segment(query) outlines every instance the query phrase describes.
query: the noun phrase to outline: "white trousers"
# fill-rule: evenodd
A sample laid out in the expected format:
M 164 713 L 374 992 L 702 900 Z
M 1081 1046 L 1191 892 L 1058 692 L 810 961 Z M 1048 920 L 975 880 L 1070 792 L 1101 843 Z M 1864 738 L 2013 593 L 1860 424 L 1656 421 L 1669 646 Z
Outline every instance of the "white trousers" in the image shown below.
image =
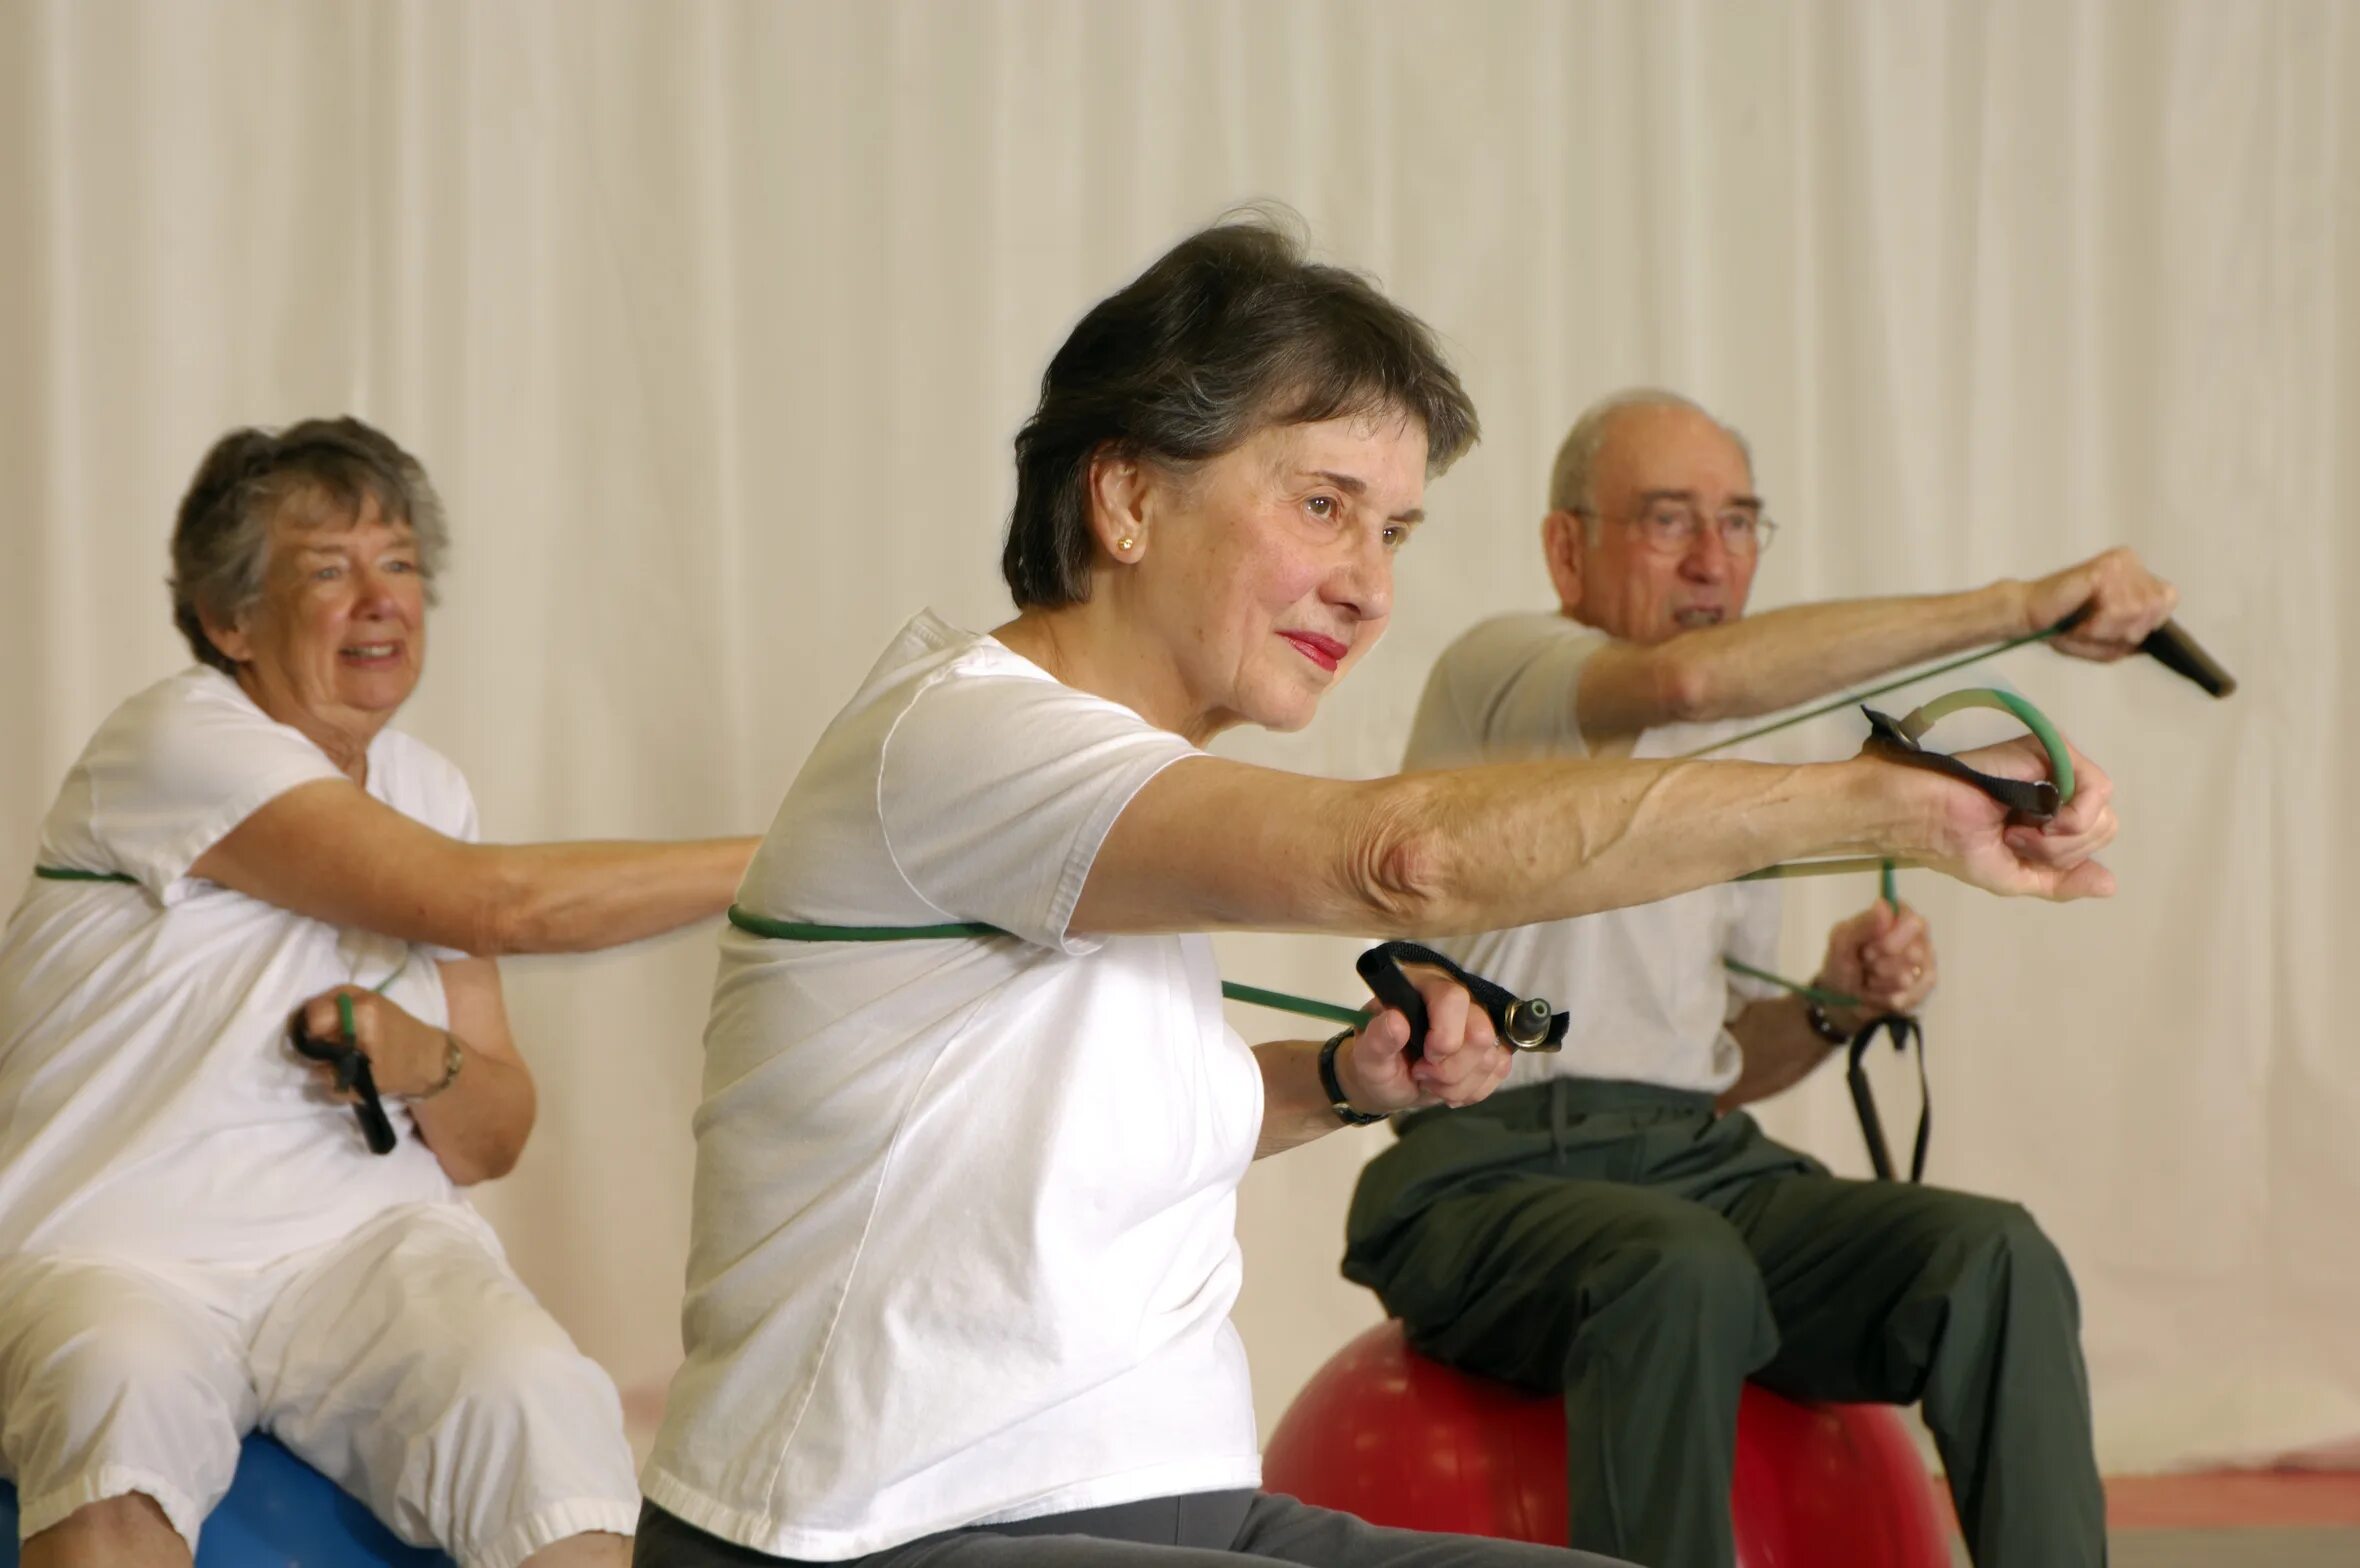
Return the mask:
M 403 1541 L 441 1547 L 469 1568 L 510 1568 L 550 1543 L 585 1531 L 633 1532 L 639 1497 L 615 1388 L 514 1276 L 490 1227 L 467 1206 L 451 1202 L 393 1209 L 346 1239 L 261 1268 L 157 1266 L 84 1256 L 38 1255 L 0 1260 L 0 1469 L 18 1482 L 22 1536 L 29 1538 L 92 1502 L 136 1492 L 152 1496 L 194 1552 L 202 1521 L 229 1488 L 243 1434 L 259 1426 L 362 1501 Z

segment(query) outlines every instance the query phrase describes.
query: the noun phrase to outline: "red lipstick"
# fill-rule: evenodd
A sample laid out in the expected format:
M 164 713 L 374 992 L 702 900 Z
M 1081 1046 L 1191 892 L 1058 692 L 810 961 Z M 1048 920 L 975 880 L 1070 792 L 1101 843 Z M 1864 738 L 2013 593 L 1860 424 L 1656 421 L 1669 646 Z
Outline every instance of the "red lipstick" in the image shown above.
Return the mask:
M 1339 668 L 1341 660 L 1349 652 L 1349 645 L 1335 639 L 1314 632 L 1289 630 L 1279 634 L 1323 669 L 1332 672 Z

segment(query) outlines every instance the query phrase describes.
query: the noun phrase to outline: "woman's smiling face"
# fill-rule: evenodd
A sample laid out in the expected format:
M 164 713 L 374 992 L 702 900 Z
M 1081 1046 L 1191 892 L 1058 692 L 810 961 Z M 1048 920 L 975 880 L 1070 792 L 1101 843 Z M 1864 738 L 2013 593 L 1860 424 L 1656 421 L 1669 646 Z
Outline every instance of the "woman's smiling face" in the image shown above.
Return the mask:
M 1166 660 L 1183 710 L 1174 726 L 1198 741 L 1240 721 L 1289 732 L 1309 723 L 1320 699 L 1374 644 L 1391 615 L 1394 554 L 1421 519 L 1427 455 L 1426 433 L 1414 419 L 1389 412 L 1264 427 L 1236 447 L 1183 475 L 1147 470 L 1140 499 L 1138 555 L 1120 590 Z
M 264 711 L 317 737 L 322 731 L 365 738 L 384 724 L 415 689 L 424 662 L 426 589 L 417 538 L 406 520 L 387 521 L 371 497 L 348 520 L 321 515 L 298 498 L 272 519 L 262 595 L 231 627 L 211 628 L 215 643 L 239 665 L 240 679 Z

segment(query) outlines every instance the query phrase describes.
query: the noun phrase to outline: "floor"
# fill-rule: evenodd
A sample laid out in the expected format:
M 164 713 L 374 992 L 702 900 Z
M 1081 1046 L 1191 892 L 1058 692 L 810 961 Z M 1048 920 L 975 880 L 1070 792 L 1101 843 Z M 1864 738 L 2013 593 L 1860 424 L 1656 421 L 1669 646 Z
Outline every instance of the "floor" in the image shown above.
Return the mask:
M 2117 1478 L 2107 1484 L 2113 1568 L 2360 1568 L 2360 1473 L 2286 1470 Z

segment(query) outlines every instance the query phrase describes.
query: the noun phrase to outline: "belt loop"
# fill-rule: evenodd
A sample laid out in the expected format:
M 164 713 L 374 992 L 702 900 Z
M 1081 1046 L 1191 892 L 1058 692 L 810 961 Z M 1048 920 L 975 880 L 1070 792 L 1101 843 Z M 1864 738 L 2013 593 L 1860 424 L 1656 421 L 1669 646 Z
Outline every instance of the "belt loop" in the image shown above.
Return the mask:
M 1553 1163 L 1561 1168 L 1565 1164 L 1569 1119 L 1568 1103 L 1571 1097 L 1571 1083 L 1563 1077 L 1552 1077 L 1548 1082 L 1548 1119 Z

